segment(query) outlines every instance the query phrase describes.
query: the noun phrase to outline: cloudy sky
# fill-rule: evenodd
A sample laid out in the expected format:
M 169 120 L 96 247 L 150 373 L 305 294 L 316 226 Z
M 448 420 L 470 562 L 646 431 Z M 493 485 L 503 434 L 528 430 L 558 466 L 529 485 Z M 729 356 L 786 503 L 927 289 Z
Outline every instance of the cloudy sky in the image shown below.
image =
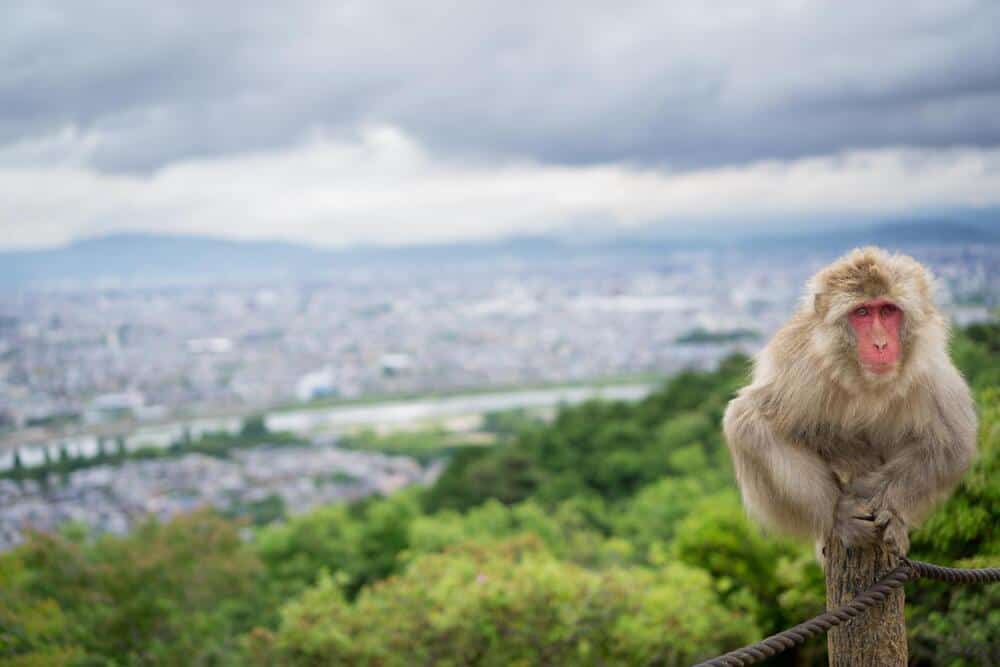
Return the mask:
M 507 2 L 232 2 L 108 3 L 5 0 L 0 9 L 0 247 L 34 247 L 123 230 L 299 240 L 327 244 L 424 242 L 583 230 L 609 233 L 654 223 L 679 235 L 726 230 L 755 231 L 1000 205 L 1000 3 L 992 1 L 813 2 L 804 0 L 643 3 L 559 1 L 532 6 Z

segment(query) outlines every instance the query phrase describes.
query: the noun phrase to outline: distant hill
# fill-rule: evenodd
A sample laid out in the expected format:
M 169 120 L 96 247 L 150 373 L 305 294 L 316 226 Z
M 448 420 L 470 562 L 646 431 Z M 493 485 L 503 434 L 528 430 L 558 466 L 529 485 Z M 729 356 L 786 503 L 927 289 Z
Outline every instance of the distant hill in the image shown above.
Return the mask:
M 682 248 L 741 247 L 757 253 L 808 246 L 828 248 L 836 252 L 860 244 L 875 244 L 899 249 L 916 244 L 979 243 L 1000 243 L 1000 225 L 984 222 L 970 223 L 922 220 L 917 222 L 897 221 L 832 231 L 730 240 L 679 240 L 632 236 L 582 242 L 568 237 L 517 237 L 498 241 L 391 247 L 362 246 L 336 250 L 276 241 L 238 241 L 204 237 L 126 233 L 83 239 L 61 247 L 32 251 L 0 252 L 0 288 L 33 285 L 149 285 L 228 281 L 265 280 L 286 277 L 332 276 L 345 269 L 391 265 L 435 267 L 445 263 L 478 263 L 508 259 L 527 261 L 562 261 L 568 258 L 595 255 L 612 256 L 650 256 Z
M 981 243 L 1000 243 L 1000 228 L 984 226 L 968 223 L 959 223 L 944 221 L 918 222 L 903 222 L 886 223 L 874 227 L 868 232 L 871 242 L 884 245 L 890 243 L 925 243 L 948 242 Z
M 134 233 L 113 235 L 79 240 L 65 246 L 37 251 L 0 253 L 0 284 L 56 284 L 65 282 L 84 281 L 91 283 L 106 281 L 122 281 L 143 284 L 186 279 L 214 278 L 251 273 L 277 274 L 321 266 L 326 253 L 309 247 L 277 242 L 245 242 L 186 236 L 155 235 Z
M 770 244 L 789 246 L 804 245 L 838 248 L 869 244 L 887 247 L 904 247 L 920 244 L 975 243 L 1000 243 L 1000 225 L 994 226 L 938 220 L 923 220 L 919 221 L 892 221 L 840 230 L 831 230 L 805 234 L 790 234 L 778 237 L 758 237 L 745 240 L 749 245 L 766 246 Z
M 551 256 L 562 247 L 558 242 L 546 239 L 517 238 L 495 242 L 389 247 L 361 246 L 348 249 L 331 249 L 276 241 L 239 241 L 206 237 L 127 233 L 82 239 L 63 246 L 44 250 L 0 252 L 0 286 L 98 284 L 147 285 L 293 277 L 328 276 L 346 268 L 400 263 L 433 265 L 449 261 L 479 261 L 504 257 L 531 259 Z

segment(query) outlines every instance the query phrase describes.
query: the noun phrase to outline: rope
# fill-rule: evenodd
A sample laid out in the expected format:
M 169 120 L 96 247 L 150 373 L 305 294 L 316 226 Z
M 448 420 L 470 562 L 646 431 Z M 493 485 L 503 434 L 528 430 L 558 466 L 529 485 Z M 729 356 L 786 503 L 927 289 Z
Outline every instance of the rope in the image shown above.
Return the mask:
M 766 638 L 754 644 L 735 650 L 708 661 L 700 663 L 694 667 L 743 667 L 754 664 L 799 645 L 859 615 L 876 604 L 883 602 L 892 591 L 901 587 L 906 581 L 922 578 L 960 584 L 995 582 L 1000 581 L 1000 568 L 958 569 L 903 558 L 899 565 L 845 605 L 826 612 L 784 631 Z
M 914 574 L 910 579 L 924 578 L 953 583 L 969 584 L 974 583 L 986 583 L 1000 581 L 1000 568 L 983 568 L 973 569 L 951 568 L 924 562 L 904 559 L 907 564 L 911 567 Z

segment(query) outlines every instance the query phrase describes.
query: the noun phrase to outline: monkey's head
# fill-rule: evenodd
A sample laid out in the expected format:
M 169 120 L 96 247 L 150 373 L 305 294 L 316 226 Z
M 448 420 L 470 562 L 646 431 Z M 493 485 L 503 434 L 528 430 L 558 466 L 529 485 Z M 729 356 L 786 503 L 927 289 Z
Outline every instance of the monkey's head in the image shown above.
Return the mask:
M 879 386 L 896 381 L 906 374 L 915 348 L 922 343 L 940 344 L 944 334 L 943 324 L 931 300 L 932 279 L 928 271 L 913 258 L 900 254 L 892 255 L 878 248 L 868 247 L 855 250 L 818 273 L 810 282 L 805 308 L 812 311 L 817 323 L 814 339 L 815 350 L 840 369 L 839 380 L 844 384 Z

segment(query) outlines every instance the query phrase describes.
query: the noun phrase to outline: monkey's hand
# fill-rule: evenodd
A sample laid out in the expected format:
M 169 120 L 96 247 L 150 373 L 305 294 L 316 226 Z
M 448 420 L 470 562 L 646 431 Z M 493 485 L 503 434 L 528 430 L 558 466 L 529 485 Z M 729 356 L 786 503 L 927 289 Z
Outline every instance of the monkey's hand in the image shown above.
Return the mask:
M 892 552 L 901 556 L 906 555 L 909 547 L 908 528 L 901 516 L 892 508 L 886 506 L 877 499 L 846 492 L 838 499 L 834 524 L 834 533 L 847 548 L 875 544 L 881 541 Z
M 844 495 L 848 498 L 852 498 L 859 507 L 869 509 L 871 513 L 875 536 L 883 542 L 889 550 L 898 555 L 905 556 L 909 548 L 908 527 L 901 515 L 887 500 L 886 483 L 878 471 L 858 478 L 849 485 Z
M 876 543 L 881 538 L 876 523 L 877 508 L 872 499 L 848 493 L 843 493 L 838 500 L 835 512 L 833 530 L 834 535 L 839 538 L 845 547 L 854 547 Z
M 874 522 L 877 531 L 881 534 L 883 543 L 892 552 L 901 557 L 906 555 L 909 548 L 908 527 L 900 515 L 894 509 L 884 508 L 876 516 Z

